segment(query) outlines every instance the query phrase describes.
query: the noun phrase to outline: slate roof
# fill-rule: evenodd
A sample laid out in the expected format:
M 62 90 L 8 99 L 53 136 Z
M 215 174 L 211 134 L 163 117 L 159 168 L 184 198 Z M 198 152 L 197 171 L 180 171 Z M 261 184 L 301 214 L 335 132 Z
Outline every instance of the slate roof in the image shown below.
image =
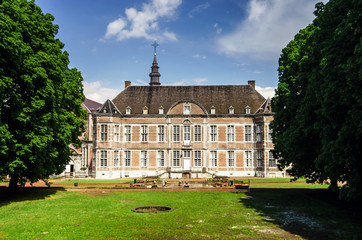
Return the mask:
M 96 111 L 98 108 L 102 106 L 102 104 L 86 98 L 83 103 L 83 104 L 87 109 L 88 111 L 92 113 Z
M 158 114 L 158 110 L 162 105 L 165 110 L 165 113 L 176 103 L 181 100 L 188 99 L 197 102 L 206 109 L 209 114 L 212 106 L 214 106 L 217 114 L 228 114 L 228 108 L 233 105 L 235 114 L 244 114 L 246 105 L 251 108 L 251 113 L 255 113 L 266 100 L 265 98 L 250 85 L 212 85 L 210 86 L 129 86 L 116 96 L 112 101 L 119 110 L 124 114 L 128 105 L 132 110 L 132 114 L 142 114 L 145 106 L 149 109 L 149 114 Z
M 116 106 L 108 99 L 107 99 L 105 103 L 99 108 L 98 107 L 97 113 L 103 113 L 118 114 L 120 113 Z

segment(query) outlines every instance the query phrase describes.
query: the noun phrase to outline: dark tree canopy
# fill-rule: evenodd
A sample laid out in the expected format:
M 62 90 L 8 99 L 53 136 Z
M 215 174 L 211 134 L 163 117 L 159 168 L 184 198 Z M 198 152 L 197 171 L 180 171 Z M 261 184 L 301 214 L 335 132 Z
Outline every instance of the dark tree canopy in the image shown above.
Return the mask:
M 331 181 L 332 187 L 336 187 L 337 180 L 345 184 L 341 190 L 340 197 L 347 199 L 353 199 L 362 195 L 362 97 L 361 84 L 362 48 L 361 19 L 362 0 L 331 0 L 325 5 L 320 3 L 316 5 L 316 17 L 312 24 L 300 31 L 290 43 L 283 49 L 279 62 L 279 83 L 276 96 L 272 101 L 272 108 L 275 113 L 274 120 L 272 124 L 275 147 L 275 154 L 280 160 L 280 168 L 290 167 L 291 174 L 297 177 L 306 177 L 312 182 Z
M 68 69 L 69 60 L 67 52 L 62 50 L 64 45 L 60 40 L 55 38 L 59 27 L 53 24 L 54 17 L 49 14 L 43 14 L 40 8 L 33 1 L 19 0 L 0 0 L 0 176 L 11 176 L 10 186 L 14 186 L 25 181 L 35 182 L 40 179 L 46 179 L 52 174 L 58 174 L 62 172 L 71 155 L 69 144 L 74 143 L 79 143 L 78 137 L 81 133 L 84 123 L 84 113 L 80 106 L 84 99 L 81 73 L 74 69 Z

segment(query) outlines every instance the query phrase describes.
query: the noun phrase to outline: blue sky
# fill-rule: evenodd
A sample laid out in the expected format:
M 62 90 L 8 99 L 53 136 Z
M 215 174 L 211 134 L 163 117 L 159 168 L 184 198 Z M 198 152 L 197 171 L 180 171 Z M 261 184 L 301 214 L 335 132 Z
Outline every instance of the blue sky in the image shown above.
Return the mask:
M 70 67 L 75 67 L 81 72 L 84 79 L 84 92 L 87 98 L 103 103 L 107 99 L 113 99 L 124 87 L 124 81 L 131 81 L 133 85 L 148 85 L 150 69 L 153 59 L 153 49 L 151 45 L 156 38 L 159 44 L 157 51 L 157 58 L 160 68 L 162 85 L 226 85 L 247 84 L 247 80 L 256 80 L 257 89 L 266 97 L 272 96 L 278 81 L 277 66 L 281 51 L 300 29 L 311 23 L 314 18 L 314 5 L 321 0 L 211 0 L 205 1 L 189 0 L 57 0 L 35 0 L 36 4 L 40 6 L 45 13 L 51 13 L 55 18 L 54 23 L 59 25 L 59 32 L 57 36 L 65 45 L 65 50 L 69 53 Z

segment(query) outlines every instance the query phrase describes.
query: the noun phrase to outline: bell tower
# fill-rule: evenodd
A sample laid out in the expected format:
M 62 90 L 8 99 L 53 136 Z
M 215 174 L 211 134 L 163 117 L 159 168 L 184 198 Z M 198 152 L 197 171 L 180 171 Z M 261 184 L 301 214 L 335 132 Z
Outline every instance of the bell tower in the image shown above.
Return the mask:
M 161 75 L 158 71 L 159 68 L 156 57 L 156 49 L 159 45 L 155 40 L 153 44 L 152 45 L 154 48 L 154 59 L 151 68 L 152 71 L 151 72 L 149 75 L 150 77 L 150 81 L 149 85 L 154 86 L 162 85 L 161 84 L 159 81 L 159 79 Z

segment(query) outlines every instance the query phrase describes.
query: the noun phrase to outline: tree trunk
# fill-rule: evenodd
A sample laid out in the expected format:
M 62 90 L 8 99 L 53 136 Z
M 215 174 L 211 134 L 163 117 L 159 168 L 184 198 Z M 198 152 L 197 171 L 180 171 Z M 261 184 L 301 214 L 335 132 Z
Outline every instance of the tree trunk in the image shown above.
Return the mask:
M 331 182 L 329 188 L 332 192 L 338 192 L 339 189 L 338 188 L 337 180 L 336 179 L 332 179 L 330 180 Z
M 18 188 L 18 184 L 19 176 L 16 174 L 12 175 L 11 174 L 11 178 L 9 184 L 9 189 L 10 191 L 14 191 Z

